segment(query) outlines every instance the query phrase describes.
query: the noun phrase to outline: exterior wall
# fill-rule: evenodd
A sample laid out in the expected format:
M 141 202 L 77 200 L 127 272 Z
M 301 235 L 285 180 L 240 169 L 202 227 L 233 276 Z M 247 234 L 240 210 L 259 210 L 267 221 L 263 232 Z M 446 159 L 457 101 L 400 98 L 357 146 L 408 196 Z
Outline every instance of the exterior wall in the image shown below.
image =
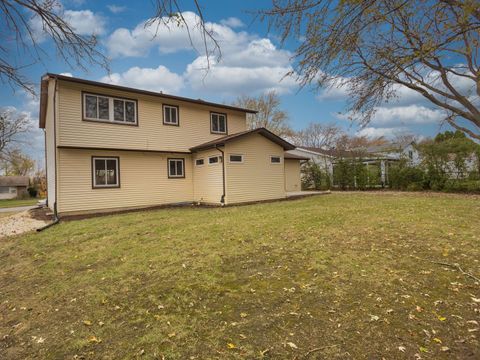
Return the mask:
M 115 210 L 184 202 L 191 202 L 193 197 L 193 183 L 191 155 L 149 153 L 128 151 L 99 151 L 68 149 L 58 149 L 58 211 L 60 215 L 70 213 L 106 210 Z M 120 188 L 92 189 L 92 156 L 119 156 Z M 185 178 L 168 179 L 167 158 L 185 158 Z
M 296 191 L 301 191 L 301 180 L 300 165 L 300 161 L 291 159 L 285 159 L 285 188 L 287 192 Z
M 56 132 L 54 128 L 54 105 L 55 80 L 50 80 L 48 86 L 48 92 L 49 94 L 47 104 L 46 119 L 45 126 L 46 158 L 47 180 L 47 197 L 48 207 L 54 211 L 54 204 L 56 200 L 56 193 L 55 189 L 56 183 L 56 164 L 55 160 L 56 158 L 55 135 Z
M 223 180 L 222 163 L 212 164 L 208 164 L 208 158 L 211 156 L 217 156 L 221 155 L 220 151 L 215 149 L 203 151 L 193 155 L 193 169 L 194 179 L 193 184 L 194 190 L 194 201 L 197 202 L 212 204 L 219 204 L 223 193 Z M 195 159 L 204 159 L 204 165 L 198 166 L 195 165 Z
M 226 144 L 225 149 L 226 185 L 226 204 L 275 199 L 286 198 L 285 186 L 284 165 L 283 157 L 284 153 L 283 148 L 258 134 L 255 134 L 250 136 L 236 140 Z M 242 154 L 245 162 L 237 164 L 229 162 L 229 154 Z M 280 156 L 282 160 L 280 164 L 271 164 L 270 159 L 270 155 Z
M 177 101 L 163 100 L 162 98 L 86 85 L 59 81 L 59 114 L 58 118 L 59 128 L 57 145 L 64 146 L 91 147 L 122 149 L 173 151 L 189 151 L 190 147 L 224 136 L 210 133 L 210 111 L 216 111 L 227 114 L 227 129 L 229 134 L 246 130 L 246 114 L 242 112 L 228 111 L 224 109 Z M 128 98 L 137 100 L 138 126 L 96 122 L 82 120 L 82 91 Z M 162 101 L 166 104 L 179 106 L 179 126 L 163 125 Z
M 0 193 L 0 199 L 4 200 L 5 199 L 13 199 L 17 197 L 17 187 L 9 186 L 1 186 Z

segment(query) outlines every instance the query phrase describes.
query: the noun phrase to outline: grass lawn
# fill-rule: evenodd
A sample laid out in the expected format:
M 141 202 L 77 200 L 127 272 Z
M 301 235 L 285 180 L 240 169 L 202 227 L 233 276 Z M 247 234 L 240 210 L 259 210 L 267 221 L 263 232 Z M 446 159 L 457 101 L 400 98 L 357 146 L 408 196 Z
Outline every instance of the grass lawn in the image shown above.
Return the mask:
M 17 207 L 34 205 L 41 199 L 37 198 L 30 198 L 28 199 L 14 199 L 0 200 L 0 208 L 6 208 Z
M 62 223 L 43 232 L 4 239 L 0 243 L 0 359 L 51 359 L 76 358 L 211 359 L 412 359 L 417 353 L 423 359 L 480 359 L 480 283 L 453 268 L 431 262 L 458 263 L 464 271 L 480 278 L 480 197 L 455 195 L 392 194 L 349 193 L 312 197 L 299 200 L 229 208 L 168 209 L 111 216 Z

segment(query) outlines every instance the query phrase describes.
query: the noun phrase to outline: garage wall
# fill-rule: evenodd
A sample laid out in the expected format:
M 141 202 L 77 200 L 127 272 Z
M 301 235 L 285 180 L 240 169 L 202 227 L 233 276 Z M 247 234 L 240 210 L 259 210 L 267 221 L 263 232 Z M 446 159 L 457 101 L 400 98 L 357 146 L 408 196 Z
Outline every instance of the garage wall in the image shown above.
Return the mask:
M 285 187 L 287 192 L 297 191 L 301 191 L 301 181 L 300 162 L 299 160 L 289 159 L 285 159 Z

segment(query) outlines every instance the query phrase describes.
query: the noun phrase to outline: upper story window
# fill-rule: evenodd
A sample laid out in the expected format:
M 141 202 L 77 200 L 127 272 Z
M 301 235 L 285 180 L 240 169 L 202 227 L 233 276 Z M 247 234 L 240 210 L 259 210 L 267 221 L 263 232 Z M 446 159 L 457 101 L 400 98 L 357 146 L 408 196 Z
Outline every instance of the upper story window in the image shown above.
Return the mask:
M 87 93 L 83 93 L 83 118 L 86 120 L 91 120 L 132 125 L 137 125 L 137 101 L 132 100 Z
M 220 134 L 227 134 L 227 118 L 226 114 L 212 112 L 211 115 L 211 133 Z
M 178 126 L 179 124 L 179 107 L 177 106 L 167 105 L 163 105 L 163 123 L 166 125 L 173 125 Z

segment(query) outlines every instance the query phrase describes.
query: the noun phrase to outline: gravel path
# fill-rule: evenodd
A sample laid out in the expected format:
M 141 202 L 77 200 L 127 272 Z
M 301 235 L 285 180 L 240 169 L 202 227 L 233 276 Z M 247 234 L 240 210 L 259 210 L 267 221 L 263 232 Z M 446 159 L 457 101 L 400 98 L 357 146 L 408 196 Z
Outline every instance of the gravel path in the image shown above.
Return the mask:
M 28 210 L 9 216 L 0 218 L 0 238 L 13 235 L 17 235 L 25 232 L 35 230 L 45 225 L 47 223 L 44 221 L 31 218 Z

